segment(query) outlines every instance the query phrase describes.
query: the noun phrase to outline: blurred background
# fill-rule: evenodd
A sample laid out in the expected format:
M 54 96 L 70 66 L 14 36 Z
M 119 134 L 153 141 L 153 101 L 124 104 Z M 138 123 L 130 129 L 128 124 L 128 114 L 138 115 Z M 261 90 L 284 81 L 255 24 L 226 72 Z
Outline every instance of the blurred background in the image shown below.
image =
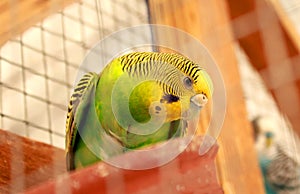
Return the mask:
M 34 24 L 24 31 L 21 36 L 17 36 L 5 43 L 1 48 L 1 128 L 18 134 L 24 136 L 51 144 L 64 149 L 65 124 L 67 107 L 75 81 L 78 69 L 89 49 L 106 36 L 120 29 L 140 24 L 148 23 L 147 7 L 145 1 L 133 1 L 132 6 L 123 1 L 97 1 L 92 0 L 76 3 L 72 3 L 59 12 L 52 13 L 40 22 Z M 19 7 L 26 6 L 26 2 L 11 1 L 7 1 L 8 5 L 11 10 L 10 15 L 13 21 L 13 15 L 14 7 Z M 49 9 L 55 10 L 56 3 L 50 1 Z M 34 4 L 30 6 L 39 6 Z
M 0 129 L 64 149 L 65 139 L 65 123 L 68 103 L 80 65 L 88 51 L 100 40 L 117 30 L 142 24 L 156 23 L 173 26 L 190 33 L 204 44 L 216 60 L 223 75 L 227 96 L 227 113 L 219 141 L 220 147 L 217 160 L 219 181 L 226 193 L 252 193 L 250 188 L 261 187 L 262 174 L 259 170 L 260 156 L 270 154 L 266 143 L 270 138 L 266 134 L 271 134 L 274 145 L 283 147 L 287 156 L 300 165 L 299 152 L 300 116 L 300 0 L 229 0 L 215 1 L 189 0 L 185 1 L 175 0 L 133 0 L 129 1 L 121 0 L 63 0 L 36 1 L 32 0 L 2 0 L 0 6 Z M 300 177 L 293 175 L 297 186 Z M 202 121 L 199 126 L 209 125 L 207 121 Z M 249 181 L 241 181 L 241 177 L 248 177 Z M 300 193 L 300 185 L 295 193 Z M 272 149 L 271 156 L 276 155 Z M 297 164 L 293 172 L 298 170 Z M 241 185 L 235 185 L 236 181 Z

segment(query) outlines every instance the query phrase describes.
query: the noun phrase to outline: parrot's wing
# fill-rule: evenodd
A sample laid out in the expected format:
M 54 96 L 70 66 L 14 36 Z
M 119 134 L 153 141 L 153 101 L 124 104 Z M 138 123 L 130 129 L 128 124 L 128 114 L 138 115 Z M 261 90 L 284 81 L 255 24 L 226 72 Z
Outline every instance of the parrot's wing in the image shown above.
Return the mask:
M 270 161 L 270 163 L 267 168 L 267 178 L 270 183 L 275 190 L 278 191 L 300 191 L 300 166 L 293 158 L 286 154 L 284 150 L 279 146 L 277 147 L 278 151 L 278 152 L 274 159 Z
M 81 108 L 81 103 L 83 100 L 90 99 L 88 98 L 91 94 L 91 91 L 96 91 L 91 89 L 96 88 L 99 77 L 100 76 L 95 73 L 86 73 L 81 79 L 75 88 L 70 100 L 68 107 L 68 111 L 66 125 L 66 155 L 67 169 L 69 170 L 74 169 L 74 161 L 73 163 L 74 157 L 74 146 L 77 133 L 76 123 L 75 121 L 75 117 L 77 110 Z
M 300 140 L 298 136 L 294 131 L 292 127 L 287 118 L 283 114 L 280 125 L 284 127 L 282 129 L 280 132 L 280 136 L 277 143 L 277 153 L 269 164 L 267 173 L 268 179 L 274 188 L 278 191 L 283 191 L 281 192 L 287 191 L 287 193 L 300 193 Z

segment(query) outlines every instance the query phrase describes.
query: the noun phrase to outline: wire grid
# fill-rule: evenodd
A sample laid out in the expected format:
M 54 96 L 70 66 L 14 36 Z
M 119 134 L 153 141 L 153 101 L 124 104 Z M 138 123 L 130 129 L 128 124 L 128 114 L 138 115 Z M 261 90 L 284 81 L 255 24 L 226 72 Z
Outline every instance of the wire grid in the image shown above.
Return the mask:
M 41 22 L 31 27 L 20 36 L 10 40 L 0 48 L 0 128 L 5 130 L 59 147 L 64 149 L 65 123 L 68 102 L 73 88 L 78 69 L 88 50 L 100 40 L 111 33 L 125 27 L 148 23 L 148 18 L 146 2 L 142 0 L 133 0 L 129 1 L 115 0 L 84 0 L 79 3 L 74 3 L 61 11 L 49 16 Z
M 238 62 L 241 78 L 241 82 L 243 89 L 245 97 L 249 120 L 253 120 L 255 118 L 259 116 L 268 116 L 276 118 L 276 120 L 280 120 L 281 114 L 278 108 L 276 103 L 259 73 L 250 63 L 246 55 L 242 49 L 237 45 L 236 51 Z M 280 4 L 294 25 L 300 36 L 300 22 L 298 18 L 300 18 L 300 0 L 279 0 Z M 255 91 L 255 95 L 253 95 L 253 91 Z
M 97 42 L 105 36 L 119 29 L 140 24 L 148 23 L 148 18 L 146 2 L 142 0 L 134 0 L 127 2 L 120 0 L 85 0 L 80 3 L 75 3 L 65 8 L 64 10 L 50 16 L 41 22 L 30 28 L 19 37 L 8 41 L 0 50 L 0 128 L 63 148 L 64 144 L 66 109 L 72 90 L 79 66 L 87 51 Z M 250 119 L 258 115 L 268 114 L 270 112 L 279 115 L 278 110 L 273 99 L 269 95 L 266 91 L 265 85 L 258 79 L 253 78 L 257 84 L 256 91 L 260 91 L 261 95 L 257 95 L 256 99 L 249 94 L 245 94 L 248 100 L 248 110 Z M 279 1 L 300 33 L 300 24 L 298 19 L 300 16 L 300 0 Z M 243 80 L 255 76 L 255 72 L 245 66 L 241 73 Z M 245 91 L 251 91 L 256 84 L 252 85 L 252 89 L 248 90 L 251 86 L 244 85 Z M 239 60 L 245 61 L 239 54 Z M 269 108 L 260 109 L 262 105 Z
M 300 77 L 297 74 L 297 67 L 293 67 L 282 59 L 289 61 L 298 60 L 299 56 L 288 57 L 286 53 L 287 49 L 283 42 L 282 34 L 278 36 L 279 26 L 267 26 L 269 25 L 265 22 L 274 23 L 273 18 L 267 13 L 263 13 L 263 9 L 258 12 L 259 23 L 258 26 L 252 20 L 255 14 L 250 12 L 245 15 L 240 16 L 232 22 L 241 23 L 237 25 L 244 23 L 248 24 L 241 26 L 241 30 L 237 36 L 241 38 L 246 35 L 254 32 L 259 31 L 263 40 L 263 45 L 266 49 L 267 53 L 266 53 L 268 59 L 276 58 L 277 55 L 281 59 L 277 61 L 269 61 L 270 65 L 262 68 L 258 72 L 253 69 L 240 49 L 237 49 L 237 54 L 240 65 L 241 78 L 246 98 L 247 106 L 250 120 L 257 116 L 270 115 L 278 119 L 280 114 L 276 104 L 273 98 L 268 91 L 269 90 L 274 91 L 284 87 L 285 84 L 296 85 Z M 296 29 L 300 36 L 300 24 L 299 20 L 300 16 L 300 0 L 279 0 L 279 2 Z M 287 105 L 287 101 L 284 101 L 278 93 L 273 93 L 279 102 Z M 293 93 L 289 96 L 286 92 L 281 95 L 297 98 L 297 94 Z M 270 82 L 266 83 L 262 81 L 261 76 L 262 76 Z M 297 108 L 297 104 L 294 106 L 289 106 L 290 109 Z M 262 6 L 258 0 L 255 6 Z M 274 41 L 274 37 L 279 37 L 282 39 Z M 296 71 L 291 72 L 291 68 L 295 68 Z M 277 49 L 278 52 L 270 52 L 271 49 L 273 51 Z M 259 64 L 254 64 L 254 66 L 259 66 Z M 289 81 L 294 80 L 294 83 Z
M 298 78 L 286 69 L 291 68 L 284 62 L 285 69 L 280 69 L 276 64 L 272 64 L 259 72 L 251 64 L 242 49 L 237 46 L 237 56 L 241 78 L 241 83 L 243 88 L 249 120 L 252 120 L 258 117 L 267 118 L 267 122 L 272 122 L 271 124 L 266 122 L 264 128 L 275 133 L 275 142 L 281 146 L 287 154 L 300 163 L 300 144 L 299 139 L 292 129 L 289 122 L 286 120 L 270 92 L 278 88 L 272 88 L 264 82 L 261 76 L 263 71 L 273 68 L 277 70 L 279 69 L 281 72 L 277 72 L 278 77 L 273 77 L 273 79 L 280 79 L 280 75 L 287 76 L 295 80 L 287 84 L 292 86 Z M 293 23 L 299 35 L 300 35 L 300 21 L 295 18 L 300 18 L 300 0 L 291 0 L 287 1 L 281 0 L 280 2 L 284 10 Z M 263 153 L 264 155 L 265 146 L 262 142 L 256 142 L 256 146 L 258 153 Z M 281 81 L 281 85 L 276 86 L 280 88 L 286 86 L 287 82 Z M 289 96 L 298 97 L 293 95 L 293 93 L 285 93 L 284 96 Z M 298 107 L 290 107 L 294 109 Z M 284 100 L 283 103 L 287 103 Z

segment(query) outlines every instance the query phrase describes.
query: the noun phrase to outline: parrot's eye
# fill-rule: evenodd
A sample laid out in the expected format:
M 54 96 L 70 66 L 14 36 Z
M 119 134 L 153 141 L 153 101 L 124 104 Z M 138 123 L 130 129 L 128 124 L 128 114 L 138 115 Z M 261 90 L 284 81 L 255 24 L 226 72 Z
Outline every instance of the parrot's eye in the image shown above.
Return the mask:
M 189 77 L 185 77 L 183 80 L 183 84 L 184 84 L 186 88 L 191 89 L 192 85 L 192 81 Z

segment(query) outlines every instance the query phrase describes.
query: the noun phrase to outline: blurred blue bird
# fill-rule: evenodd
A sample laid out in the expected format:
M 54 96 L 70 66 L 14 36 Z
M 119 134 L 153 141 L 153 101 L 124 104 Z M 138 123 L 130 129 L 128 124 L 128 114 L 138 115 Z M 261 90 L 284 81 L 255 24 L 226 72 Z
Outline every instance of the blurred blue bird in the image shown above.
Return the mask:
M 299 151 L 300 143 L 299 139 L 290 127 L 283 127 L 282 123 L 278 123 L 273 119 L 268 118 L 270 117 L 259 117 L 252 122 L 255 133 L 256 146 L 258 153 L 259 162 L 263 176 L 264 180 L 265 189 L 267 194 L 300 194 L 300 155 Z

